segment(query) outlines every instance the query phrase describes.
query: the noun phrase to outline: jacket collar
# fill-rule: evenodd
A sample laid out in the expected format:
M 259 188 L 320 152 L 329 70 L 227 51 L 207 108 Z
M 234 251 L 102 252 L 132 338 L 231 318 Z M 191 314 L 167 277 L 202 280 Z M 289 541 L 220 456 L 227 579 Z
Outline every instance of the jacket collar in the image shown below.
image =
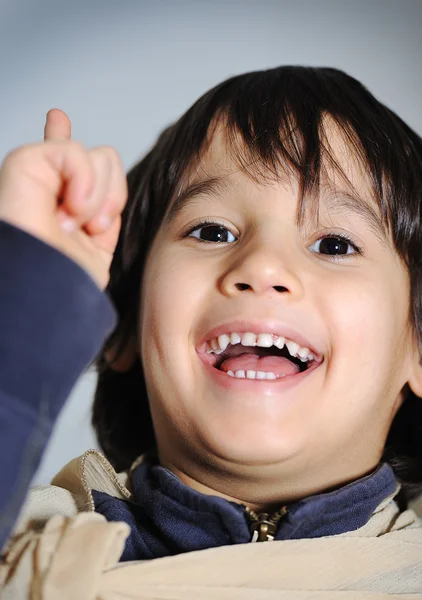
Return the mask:
M 96 511 L 101 513 L 109 520 L 125 520 L 132 528 L 122 559 L 127 560 L 151 558 L 190 551 L 253 541 L 253 537 L 260 539 L 260 531 L 267 528 L 265 516 L 263 525 L 254 527 L 258 532 L 254 537 L 253 526 L 244 506 L 221 498 L 200 493 L 183 484 L 173 473 L 157 464 L 152 459 L 146 459 L 134 468 L 131 478 L 132 497 L 130 501 L 117 499 L 103 492 L 92 491 Z M 389 497 L 393 498 L 400 490 L 392 469 L 387 463 L 382 463 L 370 474 L 331 492 L 317 494 L 287 505 L 285 513 L 279 520 L 274 532 L 274 540 L 311 538 L 342 534 L 363 527 L 380 504 Z

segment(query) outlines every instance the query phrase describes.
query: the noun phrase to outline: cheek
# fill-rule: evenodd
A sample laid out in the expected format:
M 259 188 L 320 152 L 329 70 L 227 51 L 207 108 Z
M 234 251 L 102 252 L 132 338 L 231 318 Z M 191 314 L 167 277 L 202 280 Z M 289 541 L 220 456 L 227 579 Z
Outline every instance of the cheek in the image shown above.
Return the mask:
M 193 337 L 191 333 L 195 332 L 196 322 L 206 309 L 213 278 L 209 271 L 187 261 L 174 252 L 158 252 L 151 255 L 145 270 L 142 288 L 139 338 L 141 342 L 140 352 L 156 436 L 167 438 L 172 435 L 168 432 L 169 423 L 173 432 L 183 430 L 186 436 L 197 394 L 197 386 L 195 366 Z
M 358 390 L 363 394 L 369 393 L 373 397 L 390 387 L 396 379 L 401 377 L 403 354 L 398 351 L 398 341 L 402 335 L 407 323 L 408 305 L 406 280 L 401 273 L 389 274 L 381 269 L 370 277 L 366 274 L 362 279 L 354 277 L 346 278 L 341 282 L 333 282 L 329 290 L 329 302 L 321 296 L 319 302 L 324 306 L 325 320 L 329 329 L 332 348 L 331 364 L 333 373 L 340 377 L 350 385 L 350 394 L 354 393 L 359 398 Z
M 206 275 L 205 271 L 192 261 L 185 260 L 177 251 L 159 251 L 150 256 L 145 272 L 142 291 L 140 327 L 140 338 L 142 342 L 142 355 L 147 361 L 147 355 L 155 350 L 160 358 L 169 360 L 169 356 L 186 354 L 187 341 L 194 325 L 196 316 L 200 316 L 200 311 L 204 309 L 205 298 L 212 278 Z

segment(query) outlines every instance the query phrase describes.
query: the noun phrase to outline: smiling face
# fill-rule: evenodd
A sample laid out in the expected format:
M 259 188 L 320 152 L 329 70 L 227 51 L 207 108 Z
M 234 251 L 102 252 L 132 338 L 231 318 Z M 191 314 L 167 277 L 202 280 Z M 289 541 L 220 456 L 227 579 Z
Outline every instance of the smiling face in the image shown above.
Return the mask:
M 238 167 L 227 150 L 223 133 L 216 133 L 209 148 L 178 201 L 159 230 L 148 257 L 141 289 L 140 350 L 161 463 L 195 488 L 258 506 L 296 499 L 356 479 L 377 467 L 392 420 L 404 396 L 406 383 L 416 386 L 417 353 L 409 325 L 409 275 L 377 223 L 377 211 L 364 172 L 350 155 L 339 133 L 332 128 L 328 137 L 338 162 L 362 200 L 352 199 L 352 189 L 335 171 L 327 171 L 329 178 L 322 187 L 318 223 L 308 210 L 301 226 L 297 221 L 299 187 L 293 177 L 259 184 Z M 301 350 L 304 360 L 289 358 Z M 220 338 L 225 354 L 216 345 Z

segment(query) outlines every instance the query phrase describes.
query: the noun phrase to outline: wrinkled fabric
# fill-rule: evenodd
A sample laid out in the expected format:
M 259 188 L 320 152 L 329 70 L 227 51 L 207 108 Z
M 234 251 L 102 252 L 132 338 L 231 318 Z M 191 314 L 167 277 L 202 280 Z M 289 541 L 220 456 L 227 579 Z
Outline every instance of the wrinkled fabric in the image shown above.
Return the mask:
M 151 459 L 147 459 L 134 469 L 131 479 L 133 497 L 132 501 L 122 500 L 103 492 L 92 490 L 96 511 L 105 516 L 108 521 L 123 521 L 129 525 L 130 531 L 121 560 L 143 560 L 227 545 L 251 542 L 250 524 L 245 513 L 245 506 L 214 496 L 202 494 L 183 484 L 173 473 L 157 464 Z M 275 536 L 276 540 L 313 538 L 339 534 L 358 529 L 367 522 L 377 506 L 398 488 L 393 470 L 387 463 L 383 463 L 371 474 L 331 492 L 318 494 L 287 505 L 287 513 L 281 520 Z
M 397 489 L 376 507 L 366 524 L 356 530 L 333 536 L 315 538 L 232 545 L 145 561 L 118 562 L 130 532 L 127 523 L 105 521 L 104 517 L 94 512 L 93 488 L 122 500 L 134 500 L 130 477 L 124 474 L 116 474 L 106 459 L 97 451 L 89 451 L 65 467 L 53 480 L 55 485 L 35 488 L 28 497 L 15 534 L 9 543 L 0 566 L 0 599 L 5 600 L 176 600 L 384 600 L 416 600 L 422 597 L 422 523 L 413 510 L 400 511 L 395 500 Z
M 116 323 L 116 313 L 110 301 L 86 272 L 71 259 L 35 237 L 10 224 L 0 221 L 0 448 L 1 461 L 0 482 L 0 549 L 12 530 L 59 413 L 77 379 L 88 364 L 92 361 Z
M 80 513 L 73 517 L 56 516 L 49 520 L 42 533 L 37 535 L 27 532 L 18 539 L 0 569 L 1 600 L 156 600 L 160 599 L 207 600 L 272 600 L 279 598 L 302 600 L 351 600 L 422 599 L 422 529 L 414 528 L 411 516 L 406 515 L 401 525 L 409 528 L 399 529 L 377 537 L 367 537 L 364 531 L 357 535 L 344 534 L 340 536 L 221 547 L 147 561 L 117 562 L 124 545 L 124 538 L 129 532 L 126 523 L 110 523 L 97 513 Z M 384 517 L 391 518 L 391 506 L 387 505 Z

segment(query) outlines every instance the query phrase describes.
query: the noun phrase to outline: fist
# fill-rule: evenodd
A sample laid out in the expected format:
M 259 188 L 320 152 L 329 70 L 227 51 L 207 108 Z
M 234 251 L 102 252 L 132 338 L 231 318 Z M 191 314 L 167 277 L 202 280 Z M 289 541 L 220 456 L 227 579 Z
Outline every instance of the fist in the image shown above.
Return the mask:
M 101 289 L 105 288 L 109 279 L 109 270 L 121 227 L 121 214 L 127 199 L 127 185 L 125 172 L 117 152 L 110 147 L 100 147 L 88 150 L 78 143 L 71 140 L 71 126 L 67 114 L 53 108 L 47 115 L 44 143 L 26 145 L 11 152 L 5 159 L 0 170 L 0 219 L 27 231 L 66 255 L 85 269 Z

